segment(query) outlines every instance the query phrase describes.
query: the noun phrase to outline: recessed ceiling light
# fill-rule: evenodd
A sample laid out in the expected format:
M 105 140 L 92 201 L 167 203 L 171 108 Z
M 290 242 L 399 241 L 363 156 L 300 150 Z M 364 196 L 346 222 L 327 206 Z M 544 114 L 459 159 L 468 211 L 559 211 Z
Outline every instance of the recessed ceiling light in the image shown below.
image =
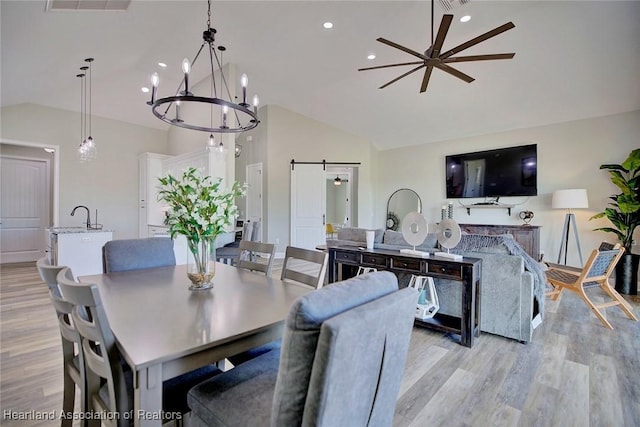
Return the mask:
M 333 23 L 331 22 L 325 22 L 323 25 L 323 26 L 325 29 L 329 29 L 333 28 Z
M 471 17 L 470 15 L 465 15 L 460 18 L 460 22 L 466 22 L 470 21 Z
M 163 62 L 158 62 L 158 66 L 163 67 L 161 68 L 166 68 L 167 66 L 167 64 Z
M 367 57 L 368 60 L 372 60 L 376 58 L 376 55 L 374 54 L 369 54 Z
M 151 90 L 147 87 L 142 87 L 141 90 L 143 93 L 147 93 Z

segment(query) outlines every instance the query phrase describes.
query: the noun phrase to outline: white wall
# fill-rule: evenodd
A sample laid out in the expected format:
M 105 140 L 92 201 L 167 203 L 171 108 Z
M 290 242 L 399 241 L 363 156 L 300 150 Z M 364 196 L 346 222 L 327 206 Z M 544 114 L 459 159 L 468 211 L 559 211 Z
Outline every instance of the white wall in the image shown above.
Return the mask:
M 209 139 L 210 133 L 183 128 L 171 125 L 168 130 L 169 154 L 177 155 L 204 150 Z M 214 114 L 211 118 L 211 105 L 204 103 L 195 103 L 188 105 L 183 103 L 181 110 L 181 117 L 192 124 L 200 126 L 219 126 L 221 119 L 218 113 L 219 109 L 215 106 L 213 108 Z M 225 182 L 229 183 L 233 182 L 235 175 L 234 151 L 235 145 L 235 135 L 231 133 L 213 135 L 216 143 L 222 141 L 227 150 L 226 154 L 214 167 L 225 170 L 218 176 L 224 176 Z M 211 96 L 211 79 L 209 75 L 196 84 L 191 83 L 190 92 L 197 96 Z M 223 68 L 230 93 L 234 94 L 236 85 L 236 69 L 234 64 L 227 64 Z M 218 97 L 224 99 L 228 98 L 226 93 L 220 93 L 221 89 L 219 81 L 219 74 L 215 73 L 216 82 L 218 86 Z
M 84 218 L 69 215 L 75 205 L 86 205 L 91 210 L 92 220 L 98 208 L 98 221 L 106 228 L 114 230 L 114 239 L 138 237 L 138 154 L 145 152 L 168 153 L 169 149 L 166 132 L 158 130 L 94 116 L 92 124 L 93 135 L 98 147 L 98 159 L 88 163 L 80 163 L 76 155 L 76 149 L 80 142 L 80 113 L 30 104 L 3 107 L 0 111 L 2 139 L 60 146 L 59 219 L 59 226 L 80 226 Z
M 358 226 L 369 227 L 373 224 L 373 192 L 371 168 L 374 149 L 366 140 L 285 109 L 279 106 L 269 105 L 266 109 L 267 134 L 266 141 L 268 170 L 266 179 L 268 215 L 266 240 L 270 242 L 279 241 L 277 251 L 282 252 L 289 241 L 290 227 L 290 160 L 313 162 L 325 160 L 329 162 L 360 162 L 358 192 Z
M 555 262 L 558 254 L 565 211 L 551 209 L 551 193 L 558 189 L 587 188 L 589 200 L 589 209 L 575 211 L 584 259 L 603 240 L 616 242 L 615 234 L 591 231 L 609 224 L 608 220 L 589 221 L 590 217 L 606 207 L 609 196 L 618 192 L 616 187 L 610 183 L 608 172 L 599 170 L 600 164 L 611 163 L 621 164 L 632 150 L 639 147 L 638 136 L 640 132 L 640 111 L 494 134 L 389 150 L 379 152 L 377 158 L 375 185 L 376 192 L 375 203 L 376 210 L 375 223 L 380 227 L 384 225 L 386 200 L 396 189 L 404 187 L 414 189 L 422 199 L 424 212 L 428 220 L 437 221 L 440 217 L 440 206 L 447 202 L 445 195 L 444 168 L 445 155 L 527 144 L 537 144 L 538 156 L 538 197 L 523 197 L 501 198 L 500 202 L 517 204 L 510 217 L 505 209 L 472 209 L 470 217 L 455 199 L 455 220 L 462 223 L 521 225 L 518 213 L 523 210 L 532 210 L 535 216 L 531 224 L 541 226 L 541 248 L 545 253 L 545 259 Z M 568 264 L 579 265 L 573 237 L 571 233 Z

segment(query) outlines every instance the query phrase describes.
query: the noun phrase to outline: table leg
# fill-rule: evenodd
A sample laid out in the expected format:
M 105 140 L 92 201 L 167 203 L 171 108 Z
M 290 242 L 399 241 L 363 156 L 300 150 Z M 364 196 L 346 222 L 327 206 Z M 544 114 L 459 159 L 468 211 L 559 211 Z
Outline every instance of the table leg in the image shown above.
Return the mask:
M 137 371 L 137 377 L 134 383 L 134 410 L 133 417 L 135 427 L 142 426 L 146 427 L 151 426 L 161 427 L 162 423 L 162 365 L 155 365 L 147 368 Z

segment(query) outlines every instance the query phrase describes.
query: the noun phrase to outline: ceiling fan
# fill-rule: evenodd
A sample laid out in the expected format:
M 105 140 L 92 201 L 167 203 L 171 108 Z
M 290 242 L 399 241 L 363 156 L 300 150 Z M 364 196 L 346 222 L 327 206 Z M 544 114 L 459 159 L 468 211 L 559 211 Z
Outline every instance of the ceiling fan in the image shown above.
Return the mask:
M 402 66 L 419 65 L 378 88 L 382 89 L 411 74 L 425 67 L 425 70 L 419 93 L 425 92 L 434 67 L 446 72 L 468 83 L 473 82 L 474 78 L 452 67 L 447 64 L 463 62 L 506 59 L 512 59 L 516 53 L 511 53 L 476 55 L 452 57 L 460 52 L 515 27 L 513 23 L 509 22 L 457 46 L 441 54 L 445 38 L 453 19 L 453 15 L 444 14 L 434 43 L 434 0 L 431 4 L 431 45 L 423 54 L 381 37 L 377 41 L 405 52 L 420 59 L 420 61 L 391 64 L 357 69 L 362 71 Z

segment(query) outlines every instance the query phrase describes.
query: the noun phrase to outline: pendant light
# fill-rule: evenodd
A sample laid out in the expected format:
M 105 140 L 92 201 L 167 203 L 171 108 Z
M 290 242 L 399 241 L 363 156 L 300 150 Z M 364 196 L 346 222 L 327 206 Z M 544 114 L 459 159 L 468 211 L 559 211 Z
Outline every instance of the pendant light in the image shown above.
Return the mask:
M 85 162 L 93 160 L 97 158 L 97 147 L 92 136 L 92 113 L 91 109 L 92 103 L 92 73 L 91 64 L 95 58 L 86 58 L 85 61 L 90 65 L 81 67 L 82 74 L 78 74 L 77 77 L 81 78 L 81 143 L 78 149 L 78 155 L 81 162 Z

